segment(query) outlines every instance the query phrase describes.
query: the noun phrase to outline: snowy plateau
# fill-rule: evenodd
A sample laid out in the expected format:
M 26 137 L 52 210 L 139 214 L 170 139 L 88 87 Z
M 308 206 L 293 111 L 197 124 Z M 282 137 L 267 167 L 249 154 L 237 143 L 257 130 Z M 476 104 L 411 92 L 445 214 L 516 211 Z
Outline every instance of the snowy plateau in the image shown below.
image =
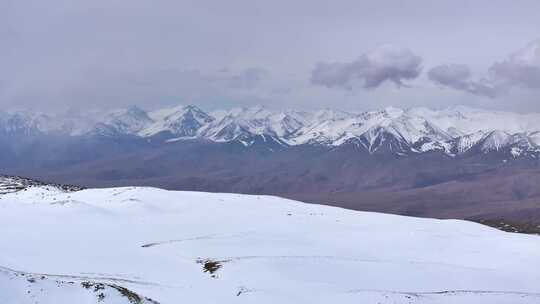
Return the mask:
M 177 192 L 145 187 L 90 189 L 44 184 L 13 177 L 1 177 L 0 185 L 0 304 L 135 303 L 444 303 L 499 304 L 540 303 L 540 236 L 504 232 L 468 221 L 427 219 L 356 211 L 304 203 L 271 196 L 192 192 Z

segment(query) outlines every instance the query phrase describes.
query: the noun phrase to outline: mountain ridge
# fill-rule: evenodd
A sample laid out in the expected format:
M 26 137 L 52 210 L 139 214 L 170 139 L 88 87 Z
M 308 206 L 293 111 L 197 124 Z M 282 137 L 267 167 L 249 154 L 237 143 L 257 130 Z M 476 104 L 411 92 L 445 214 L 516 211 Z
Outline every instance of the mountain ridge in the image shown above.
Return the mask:
M 390 107 L 377 111 L 349 112 L 338 110 L 326 109 L 309 112 L 292 110 L 277 111 L 258 106 L 216 111 L 208 113 L 193 105 L 168 108 L 147 112 L 135 106 L 110 112 L 100 117 L 76 119 L 67 115 L 54 116 L 29 112 L 0 112 L 0 134 L 8 135 L 29 136 L 51 135 L 72 137 L 83 136 L 129 137 L 159 140 L 166 142 L 189 139 L 202 139 L 214 142 L 239 142 L 248 148 L 255 137 L 267 137 L 288 146 L 305 145 L 320 145 L 333 147 L 354 141 L 361 143 L 369 155 L 383 151 L 397 155 L 438 151 L 450 156 L 461 155 L 475 150 L 485 153 L 506 150 L 509 157 L 531 156 L 540 157 L 540 113 L 525 114 L 482 110 L 460 106 L 439 110 L 424 108 L 401 109 Z M 394 147 L 386 150 L 384 146 Z
M 527 223 L 540 223 L 539 193 L 536 186 L 540 179 L 540 135 L 538 114 L 523 114 L 489 111 L 460 107 L 438 110 L 424 108 L 402 109 L 388 108 L 377 111 L 351 113 L 328 109 L 310 112 L 288 110 L 274 111 L 261 107 L 243 108 L 207 113 L 194 106 L 180 106 L 153 112 L 132 108 L 116 111 L 90 132 L 83 132 L 94 114 L 71 114 L 63 121 L 35 113 L 20 114 L 12 119 L 0 113 L 3 120 L 12 124 L 0 124 L 0 166 L 6 174 L 27 176 L 59 183 L 74 183 L 89 187 L 104 187 L 134 185 L 163 187 L 167 189 L 278 195 L 305 201 L 329 203 L 354 209 L 423 216 L 495 220 L 499 218 Z M 143 130 L 152 130 L 151 135 L 141 136 Z M 71 124 L 80 120 L 81 125 Z M 43 122 L 52 121 L 52 126 Z

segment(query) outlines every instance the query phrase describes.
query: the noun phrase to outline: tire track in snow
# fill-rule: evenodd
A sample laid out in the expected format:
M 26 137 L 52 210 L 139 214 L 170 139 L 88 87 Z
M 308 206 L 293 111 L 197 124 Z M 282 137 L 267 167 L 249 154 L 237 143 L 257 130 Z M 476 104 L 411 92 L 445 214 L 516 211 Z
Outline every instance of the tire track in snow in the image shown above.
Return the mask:
M 511 291 L 484 290 L 453 290 L 431 291 L 399 291 L 391 290 L 369 289 L 354 289 L 347 292 L 350 293 L 383 293 L 403 295 L 407 295 L 417 297 L 433 295 L 456 295 L 473 294 L 480 295 L 484 294 L 493 295 L 505 295 L 528 296 L 540 298 L 540 293 L 531 292 Z
M 246 233 L 242 234 L 224 235 L 214 234 L 204 235 L 195 237 L 179 239 L 167 240 L 166 241 L 154 242 L 141 245 L 141 247 L 146 248 L 162 245 L 165 245 L 174 243 L 178 243 L 188 241 L 206 240 L 221 239 L 225 239 L 244 236 L 245 234 Z
M 495 271 L 495 269 L 468 266 L 445 263 L 432 262 L 426 261 L 395 261 L 389 260 L 369 259 L 365 259 L 352 257 L 348 257 L 316 255 L 282 255 L 280 256 L 242 256 L 224 257 L 214 258 L 216 259 L 230 261 L 234 262 L 235 261 L 258 259 L 314 259 L 342 261 L 346 261 L 362 263 L 377 263 L 400 264 L 408 264 L 431 265 L 465 269 L 472 270 L 491 271 Z

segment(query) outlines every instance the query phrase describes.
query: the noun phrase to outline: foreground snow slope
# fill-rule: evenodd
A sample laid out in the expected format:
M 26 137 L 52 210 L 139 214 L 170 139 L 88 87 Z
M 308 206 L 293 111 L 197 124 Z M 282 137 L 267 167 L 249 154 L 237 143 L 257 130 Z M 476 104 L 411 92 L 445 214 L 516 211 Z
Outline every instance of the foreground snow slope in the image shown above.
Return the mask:
M 446 221 L 361 212 L 301 203 L 275 197 L 189 192 L 174 192 L 151 188 L 133 188 L 93 189 L 67 193 L 53 187 L 34 186 L 22 191 L 0 195 L 0 304 L 39 303 L 196 303 L 540 303 L 540 238 L 536 236 L 510 234 L 465 221 Z

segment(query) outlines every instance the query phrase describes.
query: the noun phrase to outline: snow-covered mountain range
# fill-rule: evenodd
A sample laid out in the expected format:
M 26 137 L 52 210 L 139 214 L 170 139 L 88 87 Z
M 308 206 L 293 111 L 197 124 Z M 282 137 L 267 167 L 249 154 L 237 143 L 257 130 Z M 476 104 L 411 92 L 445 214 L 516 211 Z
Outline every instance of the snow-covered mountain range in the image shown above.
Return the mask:
M 395 108 L 386 108 L 378 111 L 350 112 L 328 109 L 310 112 L 293 110 L 275 111 L 259 106 L 207 113 L 195 106 L 187 105 L 147 112 L 135 106 L 99 115 L 85 115 L 80 113 L 60 115 L 50 115 L 28 112 L 0 112 L 0 133 L 24 135 L 52 134 L 66 136 L 83 136 L 96 135 L 112 137 L 117 136 L 130 136 L 142 138 L 159 138 L 165 142 L 172 142 L 190 139 L 200 139 L 215 142 L 239 142 L 249 147 L 258 139 L 286 146 L 311 144 L 332 147 L 352 145 L 371 154 L 385 152 L 399 155 L 437 151 L 453 156 L 471 152 L 503 152 L 515 157 L 525 155 L 539 156 L 540 150 L 540 113 L 524 114 L 482 110 L 460 106 L 441 110 L 422 108 L 399 109 Z
M 96 304 L 241 303 L 363 303 L 400 304 L 499 303 L 526 304 L 540 302 L 540 240 L 539 236 L 508 233 L 468 221 L 424 219 L 352 210 L 302 203 L 277 197 L 218 193 L 165 191 L 157 188 L 133 187 L 81 190 L 44 184 L 13 177 L 0 177 L 0 187 L 18 185 L 19 189 L 0 196 L 0 304 L 62 304 L 73 303 Z

